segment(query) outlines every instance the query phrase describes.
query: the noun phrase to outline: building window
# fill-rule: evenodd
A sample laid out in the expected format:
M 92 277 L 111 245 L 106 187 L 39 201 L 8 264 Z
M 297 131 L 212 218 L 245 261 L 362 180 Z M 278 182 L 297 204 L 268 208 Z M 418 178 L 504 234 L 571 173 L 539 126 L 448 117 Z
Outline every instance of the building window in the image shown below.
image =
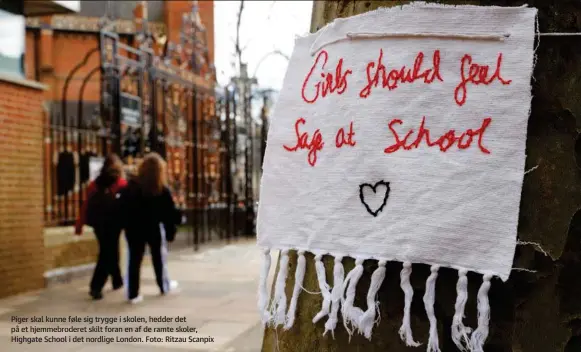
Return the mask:
M 0 9 L 0 73 L 7 73 L 20 76 L 24 76 L 24 63 L 25 41 L 25 19 L 22 15 L 22 9 L 17 9 L 6 10 Z

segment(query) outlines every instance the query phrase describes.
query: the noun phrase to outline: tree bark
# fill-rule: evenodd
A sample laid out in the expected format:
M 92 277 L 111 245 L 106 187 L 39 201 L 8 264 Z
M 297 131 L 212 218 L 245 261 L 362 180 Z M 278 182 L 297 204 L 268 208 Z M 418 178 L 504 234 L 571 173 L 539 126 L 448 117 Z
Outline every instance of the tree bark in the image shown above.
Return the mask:
M 541 37 L 537 52 L 538 58 L 534 71 L 532 109 L 528 125 L 526 169 L 539 166 L 524 177 L 518 232 L 518 240 L 539 245 L 518 245 L 513 267 L 533 270 L 537 272 L 513 271 L 507 283 L 494 279 L 489 294 L 491 309 L 490 332 L 484 351 L 563 352 L 581 351 L 581 172 L 581 141 L 578 130 L 581 125 L 581 37 Z M 333 338 L 328 334 L 323 338 L 324 320 L 314 325 L 311 320 L 321 307 L 322 296 L 302 292 L 299 298 L 297 316 L 294 326 L 290 331 L 266 327 L 262 351 L 298 352 L 425 351 L 428 333 L 428 322 L 422 300 L 429 271 L 428 265 L 414 265 L 411 280 L 414 291 L 412 307 L 412 327 L 415 339 L 424 343 L 420 348 L 407 348 L 397 335 L 402 319 L 404 297 L 399 285 L 400 263 L 388 263 L 385 280 L 379 292 L 381 322 L 374 327 L 371 342 L 355 332 L 350 342 L 340 319 Z M 437 283 L 435 309 L 442 352 L 457 351 L 450 333 L 456 295 L 457 271 L 441 268 Z M 531 1 L 527 4 L 539 8 L 539 32 L 581 32 L 581 3 L 577 1 Z M 401 5 L 405 1 L 314 1 L 311 31 L 316 31 L 336 18 L 354 15 L 385 6 Z M 469 293 L 465 323 L 469 326 L 476 327 L 476 296 L 482 277 L 468 273 Z M 365 298 L 372 271 L 376 268 L 376 261 L 365 261 L 365 272 L 358 285 L 356 305 L 365 309 Z M 313 255 L 306 255 L 307 268 L 303 286 L 310 291 L 319 292 Z M 482 0 L 478 1 L 446 1 L 446 3 L 510 6 L 521 6 L 525 1 Z M 291 252 L 288 278 L 286 288 L 287 297 L 291 297 L 297 256 Z M 324 257 L 328 281 L 332 286 L 333 258 Z M 353 260 L 344 259 L 346 274 L 354 265 Z

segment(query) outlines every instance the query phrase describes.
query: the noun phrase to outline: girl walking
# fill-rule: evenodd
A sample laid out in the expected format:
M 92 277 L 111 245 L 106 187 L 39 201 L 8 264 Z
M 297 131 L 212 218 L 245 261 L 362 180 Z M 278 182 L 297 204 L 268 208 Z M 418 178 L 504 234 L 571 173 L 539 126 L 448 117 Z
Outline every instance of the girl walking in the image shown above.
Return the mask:
M 97 301 L 103 297 L 102 290 L 109 276 L 111 276 L 113 289 L 117 290 L 124 286 L 119 265 L 119 239 L 121 230 L 118 221 L 118 212 L 117 203 L 118 193 L 128 184 L 124 178 L 123 164 L 117 155 L 111 154 L 105 160 L 99 175 L 95 180 L 89 184 L 87 192 L 87 199 L 84 203 L 76 223 L 75 230 L 76 235 L 82 235 L 84 224 L 93 227 L 99 246 L 99 251 L 96 266 L 90 284 L 90 296 Z
M 166 163 L 157 153 L 150 153 L 144 157 L 135 179 L 130 181 L 128 186 L 122 191 L 120 199 L 120 206 L 122 210 L 122 227 L 124 228 L 129 250 L 129 257 L 127 281 L 128 298 L 131 303 L 138 303 L 143 299 L 139 292 L 140 270 L 146 244 L 149 248 L 156 278 L 161 294 L 165 294 L 177 287 L 177 282 L 169 280 L 167 273 L 166 256 L 167 252 L 166 241 L 173 242 L 177 229 L 177 225 L 181 223 L 181 215 L 176 207 L 166 181 Z

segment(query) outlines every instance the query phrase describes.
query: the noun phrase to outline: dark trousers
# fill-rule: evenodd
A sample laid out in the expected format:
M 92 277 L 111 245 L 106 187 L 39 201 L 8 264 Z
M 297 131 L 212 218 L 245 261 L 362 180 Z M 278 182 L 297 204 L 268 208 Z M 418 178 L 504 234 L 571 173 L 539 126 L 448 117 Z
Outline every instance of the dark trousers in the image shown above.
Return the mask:
M 166 273 L 166 269 L 164 261 L 164 253 L 161 252 L 165 250 L 165 242 L 159 234 L 156 235 L 140 237 L 139 235 L 133 236 L 128 234 L 127 239 L 129 250 L 128 286 L 129 300 L 139 296 L 140 276 L 140 271 L 146 245 L 149 247 L 157 284 L 160 289 L 161 293 L 166 293 L 169 288 L 169 282 Z
M 95 229 L 95 234 L 97 238 L 99 246 L 99 252 L 97 262 L 90 285 L 90 290 L 95 293 L 101 292 L 109 276 L 111 276 L 113 287 L 117 288 L 123 285 L 123 280 L 119 264 L 119 240 L 120 232 L 118 229 L 104 228 L 99 229 Z

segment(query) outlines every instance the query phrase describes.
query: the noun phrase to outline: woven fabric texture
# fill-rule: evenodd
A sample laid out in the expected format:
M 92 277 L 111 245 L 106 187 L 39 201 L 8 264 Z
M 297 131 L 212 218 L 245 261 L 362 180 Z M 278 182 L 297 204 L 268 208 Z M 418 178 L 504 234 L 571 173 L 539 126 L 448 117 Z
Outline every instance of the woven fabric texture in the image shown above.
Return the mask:
M 314 34 L 298 38 L 270 124 L 264 162 L 258 218 L 258 245 L 270 249 L 295 249 L 337 256 L 428 264 L 467 270 L 508 279 L 515 251 L 520 197 L 524 173 L 526 137 L 531 98 L 531 77 L 533 68 L 536 9 L 525 7 L 446 6 L 416 3 L 411 5 L 380 10 L 336 21 Z

